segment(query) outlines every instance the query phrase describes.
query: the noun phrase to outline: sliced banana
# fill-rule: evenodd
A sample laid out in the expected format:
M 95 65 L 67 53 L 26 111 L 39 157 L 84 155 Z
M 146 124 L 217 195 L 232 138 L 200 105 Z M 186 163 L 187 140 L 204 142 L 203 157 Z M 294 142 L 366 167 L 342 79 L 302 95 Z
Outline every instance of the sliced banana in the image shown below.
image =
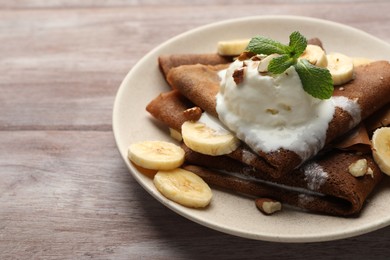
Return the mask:
M 175 144 L 163 141 L 142 141 L 144 142 L 135 143 L 129 146 L 128 151 L 128 157 L 131 161 L 137 165 L 147 169 L 158 170 L 169 170 L 174 169 L 181 166 L 184 161 L 184 157 L 185 153 L 183 149 Z
M 299 59 L 306 59 L 312 64 L 316 66 L 326 68 L 328 64 L 327 57 L 325 51 L 320 47 L 316 45 L 314 45 L 308 44 L 305 50 Z
M 353 73 L 354 67 L 353 60 L 349 57 L 343 54 L 339 53 L 333 53 L 327 55 L 327 59 L 328 63 L 327 67 L 330 72 L 331 73 L 334 85 L 341 85 L 349 81 L 353 78 Z
M 218 54 L 222 55 L 223 56 L 237 56 L 244 52 L 249 43 L 250 39 L 238 39 L 240 40 L 223 41 L 219 41 L 217 44 L 217 48 Z
M 239 145 L 239 140 L 231 133 L 226 130 L 215 130 L 207 126 L 206 124 L 199 122 L 186 121 L 182 126 L 182 135 L 184 143 L 191 149 L 197 152 L 204 154 L 215 156 L 222 155 L 230 153 L 236 149 Z
M 170 136 L 176 140 L 180 142 L 182 141 L 182 136 L 180 132 L 172 128 L 169 128 Z
M 374 61 L 371 59 L 366 58 L 362 57 L 354 57 L 352 58 L 354 66 L 354 67 L 364 65 L 366 65 Z
M 374 133 L 372 137 L 372 144 L 373 156 L 375 161 L 378 165 L 382 172 L 388 175 L 390 175 L 390 127 L 384 127 L 377 129 Z
M 205 207 L 209 204 L 212 198 L 212 192 L 210 188 L 206 182 L 201 178 L 197 175 L 189 171 L 179 168 L 173 170 L 167 171 L 160 171 L 155 175 L 153 180 L 154 184 L 159 192 L 167 198 L 184 206 L 196 208 Z

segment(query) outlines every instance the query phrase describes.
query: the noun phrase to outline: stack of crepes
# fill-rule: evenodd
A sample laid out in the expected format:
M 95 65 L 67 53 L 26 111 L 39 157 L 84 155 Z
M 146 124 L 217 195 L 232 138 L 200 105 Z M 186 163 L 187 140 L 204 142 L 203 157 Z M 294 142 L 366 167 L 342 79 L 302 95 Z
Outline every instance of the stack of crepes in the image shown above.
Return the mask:
M 236 150 L 227 155 L 213 156 L 198 153 L 183 145 L 186 155 L 184 168 L 197 174 L 211 185 L 242 194 L 246 194 L 253 197 L 271 198 L 307 211 L 340 216 L 356 216 L 361 210 L 368 196 L 380 182 L 383 175 L 373 159 L 370 146 L 370 137 L 377 127 L 389 125 L 388 116 L 390 109 L 390 63 L 386 61 L 376 61 L 368 64 L 355 67 L 353 80 L 334 89 L 333 96 L 343 96 L 356 101 L 362 109 L 358 120 L 341 107 L 336 107 L 333 117 L 328 126 L 324 148 L 316 155 L 305 161 L 293 151 L 281 149 L 272 152 L 254 151 L 242 142 Z M 180 132 L 182 124 L 191 118 L 184 112 L 190 108 L 197 107 L 218 118 L 216 107 L 216 96 L 219 90 L 221 79 L 217 72 L 226 68 L 232 61 L 232 57 L 223 57 L 217 54 L 160 55 L 159 63 L 162 73 L 171 87 L 167 92 L 162 93 L 148 104 L 146 109 L 155 118 L 170 128 Z M 366 159 L 367 167 L 371 169 L 371 173 L 360 177 L 353 176 L 348 169 L 350 165 L 361 159 Z

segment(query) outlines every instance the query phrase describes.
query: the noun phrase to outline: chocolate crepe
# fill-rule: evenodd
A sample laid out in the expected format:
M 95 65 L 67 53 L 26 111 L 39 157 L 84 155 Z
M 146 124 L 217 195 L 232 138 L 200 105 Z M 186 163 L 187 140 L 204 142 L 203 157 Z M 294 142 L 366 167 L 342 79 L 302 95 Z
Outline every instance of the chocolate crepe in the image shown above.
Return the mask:
M 337 88 L 334 93 L 335 96 L 345 96 L 351 99 L 356 99 L 362 109 L 361 118 L 363 119 L 372 114 L 387 103 L 381 112 L 376 113 L 353 131 L 347 131 L 356 124 L 348 113 L 338 107 L 328 130 L 327 139 L 327 145 L 319 155 L 297 168 L 302 162 L 298 156 L 289 151 L 280 151 L 275 155 L 271 154 L 255 153 L 244 144 L 231 154 L 224 156 L 210 156 L 197 153 L 191 150 L 183 144 L 186 154 L 186 163 L 185 168 L 196 173 L 209 183 L 226 189 L 256 197 L 263 197 L 272 198 L 280 201 L 309 211 L 342 216 L 357 215 L 361 210 L 367 198 L 383 176 L 369 152 L 370 143 L 367 136 L 372 134 L 376 127 L 389 123 L 388 117 L 390 109 L 390 71 L 388 62 L 379 62 L 365 66 L 356 69 L 355 78 L 352 82 Z M 221 66 L 209 66 L 209 62 L 204 57 L 194 58 L 198 55 L 180 55 L 174 56 L 168 55 L 159 59 L 160 67 L 174 90 L 162 94 L 148 104 L 146 109 L 156 118 L 161 121 L 169 127 L 180 131 L 182 123 L 188 120 L 185 111 L 189 108 L 198 106 L 213 115 L 217 116 L 215 109 L 215 96 L 219 88 L 219 79 L 217 72 L 226 67 L 226 59 Z M 361 159 L 365 159 L 372 173 L 361 177 L 353 177 L 348 170 L 348 165 Z M 205 65 L 180 66 L 197 63 Z M 367 135 L 365 125 L 369 131 Z
M 259 197 L 265 197 L 277 199 L 284 203 L 299 207 L 310 211 L 345 216 L 357 214 L 361 209 L 366 199 L 381 179 L 383 175 L 374 162 L 370 154 L 356 153 L 354 147 L 362 138 L 356 138 L 355 132 L 362 133 L 363 137 L 367 135 L 364 126 L 360 126 L 343 138 L 343 143 L 348 143 L 352 146 L 341 146 L 348 151 L 338 151 L 333 148 L 341 145 L 334 145 L 323 154 L 312 160 L 290 174 L 276 178 L 256 169 L 251 162 L 258 156 L 246 150 L 242 150 L 244 161 L 235 160 L 228 156 L 210 156 L 201 154 L 191 150 L 183 144 L 183 148 L 186 152 L 186 163 L 191 164 L 185 167 L 201 176 L 208 183 L 237 192 Z M 147 110 L 155 117 L 173 129 L 180 130 L 181 124 L 187 120 L 184 112 L 193 105 L 181 96 L 176 89 L 160 95 L 147 106 Z M 348 165 L 360 159 L 366 159 L 369 167 L 373 170 L 373 174 L 357 178 L 352 176 L 348 171 Z M 369 151 L 370 145 L 361 143 L 367 147 L 361 151 Z
M 336 88 L 333 95 L 346 97 L 357 102 L 361 109 L 360 120 L 357 120 L 346 111 L 341 108 L 337 107 L 327 130 L 326 144 L 328 144 L 336 138 L 343 135 L 361 121 L 382 107 L 390 102 L 390 63 L 386 61 L 378 61 L 362 66 L 356 67 L 354 79 L 341 87 Z M 170 69 L 167 79 L 171 86 L 176 89 L 195 104 L 213 116 L 218 117 L 216 110 L 216 96 L 219 90 L 220 78 L 218 72 L 221 67 L 197 64 L 195 65 L 185 65 Z M 272 152 L 266 153 L 259 151 L 254 152 L 259 156 L 251 157 L 250 165 L 274 177 L 279 177 L 291 172 L 304 162 L 295 152 L 283 149 Z M 250 163 L 243 154 L 254 153 L 244 144 L 228 156 L 230 156 L 245 163 Z
M 377 128 L 390 126 L 390 103 L 382 108 L 373 115 L 368 118 L 365 123 L 365 124 L 367 127 L 368 133 L 370 137 L 372 134 Z
M 200 54 L 190 54 L 167 54 L 159 56 L 158 61 L 159 67 L 165 79 L 170 69 L 176 67 L 183 65 L 199 64 L 210 65 L 226 64 L 233 61 L 234 57 L 228 56 L 223 56 L 216 53 Z M 308 40 L 308 44 L 317 45 L 323 48 L 322 42 L 317 38 L 312 38 Z
M 233 61 L 232 57 L 228 57 L 219 55 L 215 53 L 209 54 L 177 54 L 163 55 L 159 56 L 158 61 L 159 67 L 165 78 L 171 68 L 177 67 L 183 65 L 197 64 L 212 65 L 226 64 Z
M 262 173 L 255 169 L 225 156 L 218 158 L 193 152 L 186 148 L 186 162 L 190 164 L 184 167 L 184 168 L 195 173 L 204 179 L 207 183 L 233 191 L 238 193 L 245 194 L 255 197 L 261 197 L 270 198 L 308 211 L 332 215 L 343 216 L 350 216 L 357 215 L 361 210 L 367 198 L 382 178 L 383 174 L 375 163 L 370 155 L 361 155 L 353 153 L 343 152 L 332 152 L 315 159 L 309 161 L 300 168 L 295 170 L 291 174 L 276 179 L 267 174 Z M 367 174 L 361 177 L 355 177 L 350 174 L 348 170 L 348 166 L 360 159 L 366 159 L 369 167 L 372 171 L 372 175 Z
M 167 126 L 180 132 L 181 130 L 181 126 L 184 122 L 188 120 L 184 113 L 185 110 L 193 106 L 192 102 L 191 102 L 183 96 L 177 90 L 173 90 L 168 92 L 162 93 L 147 105 L 146 110 L 150 113 L 157 119 L 167 125 Z

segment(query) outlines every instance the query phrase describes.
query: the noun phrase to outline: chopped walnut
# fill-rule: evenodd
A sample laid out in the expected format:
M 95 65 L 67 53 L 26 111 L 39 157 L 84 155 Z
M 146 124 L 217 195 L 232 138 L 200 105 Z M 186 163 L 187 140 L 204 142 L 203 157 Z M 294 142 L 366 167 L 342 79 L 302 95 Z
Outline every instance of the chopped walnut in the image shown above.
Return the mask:
M 256 56 L 256 54 L 252 52 L 244 52 L 239 56 L 236 58 L 241 61 L 249 59 L 253 57 L 254 56 Z
M 281 108 L 287 111 L 292 111 L 292 107 L 289 105 L 281 103 L 282 104 L 279 104 Z
M 373 170 L 369 167 L 367 170 L 366 175 L 370 175 L 373 179 L 374 178 L 374 174 Z
M 241 67 L 243 68 L 239 68 L 234 71 L 232 77 L 233 75 L 233 78 L 236 84 L 238 85 L 243 82 L 244 78 L 245 71 L 245 67 Z
M 270 215 L 282 209 L 282 206 L 280 202 L 272 199 L 266 198 L 259 198 L 255 200 L 256 206 L 263 214 L 268 215 Z
M 266 112 L 270 114 L 275 115 L 279 113 L 279 110 L 275 109 L 266 109 Z
M 360 159 L 350 164 L 348 168 L 349 173 L 355 177 L 359 177 L 369 174 L 373 176 L 373 172 L 371 168 L 368 167 L 366 159 Z
M 268 72 L 268 66 L 271 60 L 279 56 L 279 54 L 272 54 L 267 56 L 263 59 L 262 59 L 258 66 L 258 69 L 259 73 L 264 73 Z
M 192 121 L 198 121 L 200 118 L 202 114 L 202 112 L 201 108 L 196 106 L 185 110 L 183 113 L 187 120 Z
M 262 59 L 257 55 L 255 56 L 254 56 L 250 59 L 253 61 L 259 61 Z

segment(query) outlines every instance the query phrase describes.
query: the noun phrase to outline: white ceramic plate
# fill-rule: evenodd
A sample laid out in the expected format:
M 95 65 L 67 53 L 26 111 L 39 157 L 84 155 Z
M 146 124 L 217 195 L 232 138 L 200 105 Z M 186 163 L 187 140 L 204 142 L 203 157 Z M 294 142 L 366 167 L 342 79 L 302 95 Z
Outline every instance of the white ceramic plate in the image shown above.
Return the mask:
M 306 213 L 287 208 L 272 216 L 265 216 L 257 210 L 252 199 L 213 189 L 214 196 L 211 205 L 204 210 L 186 208 L 168 200 L 159 194 L 153 185 L 152 180 L 142 174 L 130 164 L 127 158 L 127 147 L 134 142 L 144 140 L 171 140 L 168 133 L 167 129 L 160 124 L 156 123 L 145 110 L 145 106 L 160 93 L 169 89 L 158 68 L 157 57 L 162 54 L 187 53 L 205 53 L 216 52 L 216 43 L 221 40 L 227 40 L 241 38 L 249 38 L 255 35 L 261 34 L 286 43 L 291 32 L 298 30 L 308 38 L 315 37 L 320 37 L 324 44 L 326 50 L 341 52 L 351 56 L 362 56 L 374 59 L 385 59 L 390 60 L 390 45 L 362 31 L 343 25 L 332 22 L 310 18 L 290 16 L 262 16 L 224 21 L 201 27 L 179 35 L 158 46 L 139 61 L 128 74 L 123 81 L 118 91 L 113 110 L 113 129 L 119 151 L 133 176 L 152 196 L 172 210 L 193 221 L 213 229 L 233 235 L 260 240 L 286 242 L 309 242 L 334 240 L 354 236 L 372 231 L 388 225 L 390 221 L 390 185 L 384 185 L 370 198 L 361 215 L 357 218 L 345 218 L 326 216 Z

